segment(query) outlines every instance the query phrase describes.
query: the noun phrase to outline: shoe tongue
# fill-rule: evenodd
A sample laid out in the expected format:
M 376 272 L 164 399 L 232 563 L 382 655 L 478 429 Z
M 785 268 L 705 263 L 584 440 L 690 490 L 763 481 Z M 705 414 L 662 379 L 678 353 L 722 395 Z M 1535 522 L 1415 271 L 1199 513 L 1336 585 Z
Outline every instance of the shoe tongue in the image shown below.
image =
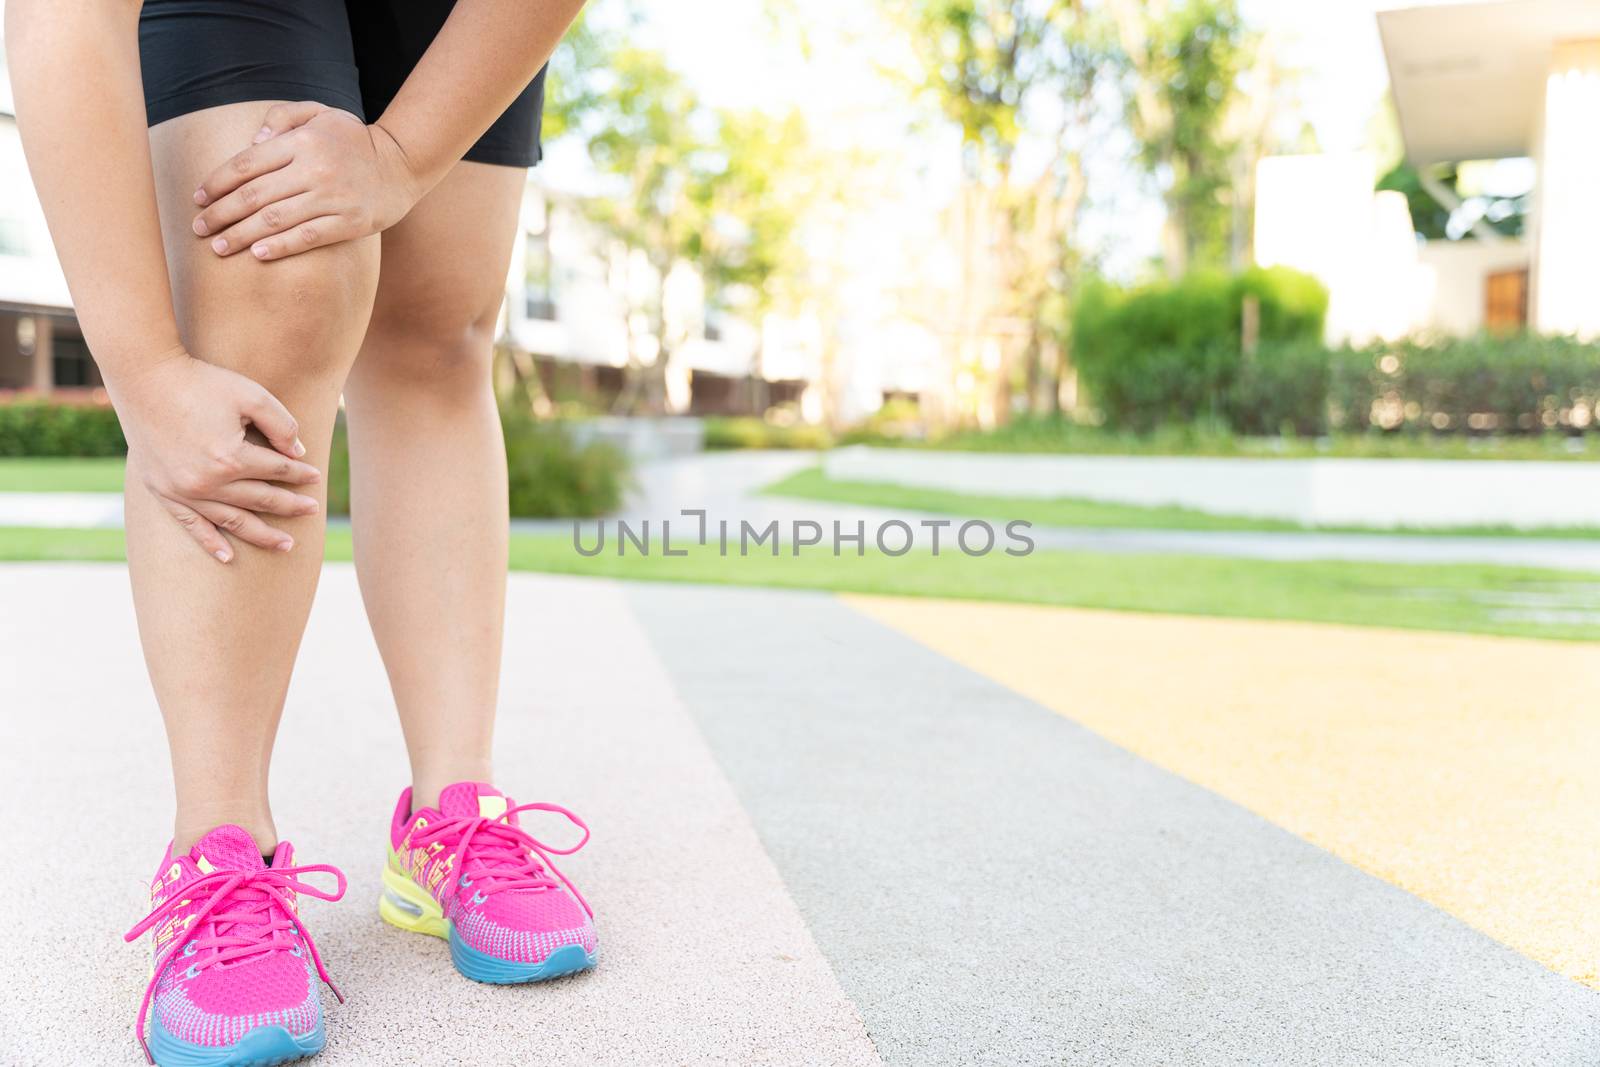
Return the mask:
M 471 818 L 480 816 L 493 819 L 502 816 L 507 809 L 508 801 L 504 795 L 488 783 L 462 782 L 447 787 L 440 794 L 439 810 L 446 816 Z
M 223 825 L 212 830 L 199 841 L 190 852 L 190 857 L 204 874 L 214 870 L 261 870 L 265 868 L 264 860 L 254 840 L 248 832 L 235 825 Z

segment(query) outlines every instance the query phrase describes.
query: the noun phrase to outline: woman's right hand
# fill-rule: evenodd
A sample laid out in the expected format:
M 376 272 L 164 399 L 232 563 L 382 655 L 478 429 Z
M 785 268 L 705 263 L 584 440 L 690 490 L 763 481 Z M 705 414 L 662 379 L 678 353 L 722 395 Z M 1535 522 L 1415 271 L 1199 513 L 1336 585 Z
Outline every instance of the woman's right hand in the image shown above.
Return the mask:
M 315 483 L 322 476 L 316 467 L 300 460 L 305 453 L 294 417 L 268 390 L 240 374 L 200 360 L 180 349 L 142 370 L 137 378 L 112 388 L 139 477 L 172 516 L 209 553 L 224 564 L 233 559 L 233 549 L 224 532 L 259 547 L 288 552 L 294 539 L 262 520 L 261 515 L 304 516 L 317 513 L 317 500 L 272 483 L 301 486 Z M 252 426 L 272 447 L 256 444 L 246 433 Z

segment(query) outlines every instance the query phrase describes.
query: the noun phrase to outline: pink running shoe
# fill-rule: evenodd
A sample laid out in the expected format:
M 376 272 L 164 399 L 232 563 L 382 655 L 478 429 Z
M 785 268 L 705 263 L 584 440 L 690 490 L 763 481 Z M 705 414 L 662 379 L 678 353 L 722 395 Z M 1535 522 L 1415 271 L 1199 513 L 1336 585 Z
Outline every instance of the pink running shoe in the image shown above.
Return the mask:
M 589 829 L 576 815 L 559 805 L 536 803 L 517 806 L 489 784 L 465 782 L 444 789 L 438 807 L 413 811 L 409 787 L 399 797 L 391 828 L 391 846 L 379 904 L 380 916 L 400 929 L 446 938 L 456 970 L 474 981 L 503 984 L 537 981 L 588 969 L 596 962 L 597 940 L 590 907 L 552 861 L 554 855 L 571 855 L 588 842 Z M 520 828 L 517 815 L 524 810 L 563 814 L 583 831 L 583 839 L 570 849 L 558 849 L 538 841 Z
M 174 857 L 170 846 L 151 887 L 153 910 L 124 936 L 130 942 L 154 928 L 155 964 L 139 1010 L 136 1032 L 150 1062 L 166 1067 L 248 1067 L 283 1063 L 316 1053 L 325 1045 L 321 1006 L 313 976 L 333 987 L 312 940 L 296 913 L 297 892 L 334 902 L 345 894 L 345 877 L 329 865 L 292 866 L 293 847 L 280 841 L 269 868 L 248 831 L 228 824 L 211 831 L 188 854 Z M 299 879 L 312 871 L 333 874 L 338 886 L 331 894 Z

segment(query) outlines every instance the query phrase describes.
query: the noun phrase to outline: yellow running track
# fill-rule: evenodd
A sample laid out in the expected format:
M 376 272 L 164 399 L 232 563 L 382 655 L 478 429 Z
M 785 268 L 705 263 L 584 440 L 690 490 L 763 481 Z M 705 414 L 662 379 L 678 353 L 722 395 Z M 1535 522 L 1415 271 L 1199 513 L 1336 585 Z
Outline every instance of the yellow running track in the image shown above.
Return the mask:
M 910 637 L 1419 897 L 1560 973 L 1600 988 L 1600 646 L 1299 623 L 1206 619 L 955 601 L 848 596 L 851 606 Z

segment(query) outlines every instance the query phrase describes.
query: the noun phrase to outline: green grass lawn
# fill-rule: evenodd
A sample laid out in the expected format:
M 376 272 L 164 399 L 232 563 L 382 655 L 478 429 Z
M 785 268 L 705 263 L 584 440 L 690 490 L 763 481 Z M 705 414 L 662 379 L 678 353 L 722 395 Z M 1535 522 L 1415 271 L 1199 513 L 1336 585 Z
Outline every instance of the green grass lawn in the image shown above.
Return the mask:
M 1415 565 L 1338 562 L 1278 562 L 1162 555 L 1129 555 L 1039 551 L 1027 557 L 910 554 L 896 559 L 879 555 L 833 557 L 828 551 L 724 558 L 707 549 L 676 557 L 603 554 L 589 559 L 578 554 L 567 536 L 513 536 L 510 563 L 514 570 L 640 580 L 724 584 L 1016 602 L 1148 612 L 1305 621 L 1577 640 L 1600 640 L 1600 576 L 1531 569 L 1472 565 Z M 0 560 L 121 560 L 124 546 L 121 531 L 12 529 L 0 529 Z M 332 531 L 327 556 L 340 561 L 350 559 L 349 531 Z
M 118 492 L 122 491 L 124 460 L 120 457 L 101 458 L 0 458 L 0 492 Z
M 981 495 L 871 482 L 830 480 L 819 467 L 797 472 L 762 489 L 766 495 L 981 518 L 1026 520 L 1041 526 L 1222 531 L 1329 532 L 1406 534 L 1410 535 L 1551 537 L 1600 539 L 1600 527 L 1556 527 L 1525 530 L 1510 527 L 1378 528 L 1351 526 L 1303 526 L 1289 521 L 1214 514 L 1176 506 L 1144 506 L 1065 498 L 1045 499 Z

